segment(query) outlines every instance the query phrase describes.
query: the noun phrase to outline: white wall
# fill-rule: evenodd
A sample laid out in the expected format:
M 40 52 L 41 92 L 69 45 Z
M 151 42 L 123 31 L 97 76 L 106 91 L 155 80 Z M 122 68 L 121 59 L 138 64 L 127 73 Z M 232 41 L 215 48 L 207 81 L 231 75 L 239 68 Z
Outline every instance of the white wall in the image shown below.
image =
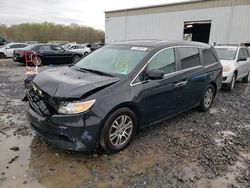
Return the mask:
M 212 20 L 212 23 L 210 35 L 210 43 L 215 41 L 219 43 L 238 43 L 248 41 L 250 41 L 250 5 L 241 5 L 243 6 L 226 7 L 203 9 L 184 11 L 150 14 L 130 16 L 116 17 L 111 17 L 106 20 L 106 34 L 105 38 L 107 43 L 115 41 L 131 39 L 163 39 L 182 40 L 183 36 L 184 22 L 189 21 L 193 21 Z

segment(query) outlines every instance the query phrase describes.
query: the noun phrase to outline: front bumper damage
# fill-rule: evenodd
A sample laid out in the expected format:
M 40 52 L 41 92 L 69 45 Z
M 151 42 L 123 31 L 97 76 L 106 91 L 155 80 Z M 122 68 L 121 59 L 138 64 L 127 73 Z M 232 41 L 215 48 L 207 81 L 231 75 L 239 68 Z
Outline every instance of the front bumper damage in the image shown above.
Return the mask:
M 90 110 L 88 112 L 74 115 L 65 115 L 53 113 L 46 102 L 38 96 L 34 95 L 33 96 L 30 90 L 26 95 L 28 100 L 26 106 L 26 111 L 28 120 L 31 126 L 37 133 L 43 137 L 49 142 L 59 147 L 71 150 L 78 151 L 96 151 L 98 147 L 99 143 L 99 134 L 101 119 L 97 116 Z

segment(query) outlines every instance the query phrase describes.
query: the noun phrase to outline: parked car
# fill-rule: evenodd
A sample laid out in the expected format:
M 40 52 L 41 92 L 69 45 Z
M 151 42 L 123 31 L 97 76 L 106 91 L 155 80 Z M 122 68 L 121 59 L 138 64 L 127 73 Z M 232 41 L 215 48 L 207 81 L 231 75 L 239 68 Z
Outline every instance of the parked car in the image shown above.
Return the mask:
M 126 147 L 131 141 L 137 130 L 174 116 L 187 110 L 197 107 L 202 111 L 207 111 L 211 106 L 217 91 L 221 87 L 222 75 L 222 66 L 213 48 L 207 44 L 183 41 L 171 42 L 156 40 L 138 40 L 111 44 L 97 50 L 87 56 L 71 67 L 62 67 L 44 71 L 37 75 L 33 82 L 33 89 L 29 90 L 23 100 L 28 102 L 26 110 L 28 119 L 33 129 L 50 142 L 63 148 L 80 151 L 88 151 L 97 150 L 99 146 L 108 153 L 118 152 Z
M 67 49 L 70 51 L 77 52 L 82 54 L 84 56 L 89 55 L 87 54 L 91 53 L 91 49 L 83 45 L 80 45 L 76 44 L 78 45 L 73 45 Z
M 27 41 L 24 43 L 31 45 L 35 44 L 39 44 L 39 42 L 37 41 Z
M 237 80 L 241 80 L 246 83 L 249 82 L 250 62 L 249 53 L 246 47 L 244 46 L 239 46 L 222 45 L 218 46 L 215 46 L 215 49 L 223 66 L 223 88 L 227 90 L 233 90 L 235 85 L 235 81 Z
M 1 48 L 0 49 L 0 56 L 3 57 L 12 57 L 13 55 L 14 50 L 21 49 L 28 46 L 28 44 L 22 43 L 9 43 L 5 45 Z
M 0 46 L 2 46 L 8 43 L 8 41 L 2 36 L 0 36 Z
M 37 59 L 35 61 L 38 66 L 45 64 L 49 64 L 66 63 L 71 63 L 75 62 L 81 58 L 82 56 L 82 54 L 77 52 L 65 50 L 61 46 L 50 44 L 34 44 L 36 45 L 31 45 L 21 50 L 16 50 L 14 51 L 13 60 L 15 62 L 25 63 L 25 52 L 30 51 L 35 52 L 37 57 Z
M 68 49 L 72 46 L 77 45 L 77 43 L 69 43 L 62 45 L 63 48 L 67 50 Z

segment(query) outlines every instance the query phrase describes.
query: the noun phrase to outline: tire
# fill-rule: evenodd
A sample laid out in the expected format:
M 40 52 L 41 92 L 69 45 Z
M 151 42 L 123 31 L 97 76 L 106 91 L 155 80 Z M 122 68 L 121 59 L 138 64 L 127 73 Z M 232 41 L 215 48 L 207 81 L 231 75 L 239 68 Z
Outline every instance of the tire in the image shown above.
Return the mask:
M 81 58 L 79 55 L 74 55 L 72 58 L 72 63 L 74 63 Z
M 202 101 L 200 102 L 199 109 L 200 111 L 204 112 L 208 111 L 211 106 L 213 102 L 213 100 L 215 96 L 215 89 L 213 85 L 209 84 L 205 91 L 204 92 L 202 97 Z
M 84 57 L 88 55 L 88 52 L 84 52 Z
M 36 66 L 38 66 L 38 67 L 43 65 L 43 62 L 41 57 L 37 56 L 34 60 L 34 63 L 32 63 Z
M 107 119 L 104 125 L 101 136 L 100 140 L 100 144 L 103 150 L 107 153 L 114 153 L 118 152 L 122 150 L 128 146 L 132 140 L 136 131 L 137 125 L 137 120 L 136 116 L 134 112 L 127 108 L 120 108 L 111 114 Z M 127 134 L 127 139 L 126 137 Z
M 235 72 L 230 83 L 225 85 L 225 90 L 229 91 L 233 91 L 235 84 L 236 78 L 236 74 Z
M 6 58 L 5 54 L 4 53 L 0 53 L 0 58 Z
M 250 71 L 249 71 L 246 77 L 242 78 L 242 82 L 245 83 L 249 83 L 249 77 Z

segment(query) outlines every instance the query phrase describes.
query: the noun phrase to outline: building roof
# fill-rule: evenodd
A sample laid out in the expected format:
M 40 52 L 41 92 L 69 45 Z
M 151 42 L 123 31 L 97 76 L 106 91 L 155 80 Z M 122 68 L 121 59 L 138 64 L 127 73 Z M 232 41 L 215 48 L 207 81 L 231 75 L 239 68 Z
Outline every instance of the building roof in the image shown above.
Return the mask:
M 250 5 L 250 0 L 188 0 L 190 1 L 185 1 L 174 3 L 156 5 L 139 7 L 123 9 L 117 10 L 105 11 L 106 17 L 129 16 L 132 15 L 153 14 L 152 13 L 173 12 L 189 10 L 201 9 L 222 7 L 231 6 Z

